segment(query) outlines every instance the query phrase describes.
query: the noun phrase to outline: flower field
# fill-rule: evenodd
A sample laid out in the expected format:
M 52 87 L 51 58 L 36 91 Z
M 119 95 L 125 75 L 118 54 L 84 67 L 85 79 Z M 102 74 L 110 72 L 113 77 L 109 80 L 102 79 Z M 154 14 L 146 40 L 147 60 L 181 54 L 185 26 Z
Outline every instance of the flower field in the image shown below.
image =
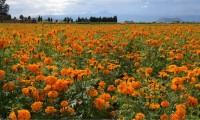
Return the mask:
M 0 24 L 0 119 L 24 120 L 27 119 L 115 119 L 154 120 L 183 120 L 185 119 L 192 120 L 200 118 L 200 88 L 200 24 L 151 24 L 147 25 L 141 24 L 119 24 L 105 25 L 101 24 L 93 25 L 85 25 L 43 24 Z

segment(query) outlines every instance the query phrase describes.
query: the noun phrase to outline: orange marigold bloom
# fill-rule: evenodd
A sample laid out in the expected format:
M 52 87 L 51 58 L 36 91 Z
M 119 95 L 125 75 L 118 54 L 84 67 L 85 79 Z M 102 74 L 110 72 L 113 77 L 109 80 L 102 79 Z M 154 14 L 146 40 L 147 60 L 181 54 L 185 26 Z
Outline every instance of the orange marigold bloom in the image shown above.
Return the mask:
M 45 58 L 44 61 L 44 63 L 48 65 L 53 63 L 53 62 L 52 58 Z
M 197 55 L 200 55 L 200 50 L 197 50 L 196 54 L 197 52 Z
M 200 89 L 200 84 L 195 84 L 195 88 Z
M 56 109 L 52 106 L 47 106 L 45 110 L 45 113 L 48 114 L 52 114 L 56 112 Z
M 0 80 L 2 80 L 2 79 L 5 75 L 5 71 L 1 70 L 0 71 Z
M 176 104 L 176 109 L 186 109 L 186 105 L 182 104 L 178 104 L 177 106 Z
M 68 81 L 64 80 L 57 80 L 56 82 L 52 87 L 56 90 L 60 92 L 63 92 L 68 89 Z
M 103 88 L 105 87 L 106 83 L 104 81 L 100 81 L 102 82 L 99 82 L 99 86 Z
M 165 100 L 161 102 L 161 106 L 164 108 L 168 107 L 170 103 L 166 100 Z
M 73 115 L 75 112 L 75 110 L 71 107 L 67 107 L 67 112 L 69 115 Z
M 60 71 L 62 76 L 64 76 L 69 75 L 71 71 L 68 69 L 64 68 Z
M 138 67 L 140 65 L 139 62 L 135 62 L 134 65 L 134 67 Z
M 48 85 L 52 85 L 56 83 L 57 79 L 55 76 L 47 76 L 45 79 L 45 80 Z
M 109 102 L 107 102 L 104 100 L 100 98 L 96 98 L 93 103 L 94 103 L 95 107 L 99 110 L 107 109 L 109 106 Z
M 97 90 L 93 89 L 91 89 L 87 91 L 88 96 L 93 97 L 97 96 L 98 94 Z
M 14 90 L 15 86 L 13 82 L 9 82 L 3 85 L 3 90 L 7 92 L 10 91 Z
M 173 78 L 172 80 L 172 84 L 176 85 L 183 84 L 183 79 L 178 77 L 177 78 Z
M 176 114 L 180 116 L 178 117 L 184 118 L 186 114 L 186 110 L 184 109 L 177 109 L 175 113 Z
M 37 75 L 39 76 L 36 76 L 36 80 L 41 81 L 45 81 L 45 76 L 41 75 Z
M 142 113 L 137 113 L 135 117 L 136 120 L 141 120 L 146 116 Z
M 39 69 L 39 65 L 33 64 L 29 64 L 27 67 L 29 71 L 36 73 L 37 73 Z
M 170 76 L 165 72 L 161 71 L 160 73 L 159 71 L 159 77 L 161 78 Z
M 151 68 L 146 68 L 145 72 L 148 73 L 152 73 L 153 71 L 153 69 Z
M 151 109 L 156 109 L 160 108 L 160 105 L 157 103 L 151 103 L 150 106 Z
M 68 101 L 65 100 L 61 102 L 61 106 L 63 107 L 67 107 L 68 105 Z
M 43 103 L 44 102 L 35 102 L 31 105 L 31 109 L 34 111 L 40 111 L 42 107 Z
M 186 102 L 186 103 L 188 106 L 197 107 L 198 103 L 198 99 L 191 96 L 189 96 Z
M 31 119 L 31 115 L 29 111 L 24 109 L 20 110 L 18 110 L 18 120 L 30 120 Z
M 111 85 L 108 87 L 108 91 L 112 91 L 111 92 L 115 90 L 117 88 L 113 85 Z
M 48 97 L 52 98 L 56 98 L 58 96 L 58 92 L 56 91 L 49 91 L 48 93 Z
M 82 53 L 81 52 L 83 51 L 83 47 L 77 44 L 74 44 L 73 48 L 78 52 Z
M 179 60 L 183 58 L 183 54 L 178 53 L 176 56 L 176 59 Z
M 178 114 L 174 114 L 172 115 L 170 120 L 180 120 L 180 116 Z
M 109 101 L 111 98 L 110 94 L 106 93 L 104 93 L 98 97 L 106 101 Z
M 15 113 L 13 112 L 12 111 L 9 115 L 9 118 L 12 120 L 17 120 L 17 117 Z
M 21 61 L 25 63 L 27 63 L 29 61 L 29 57 L 28 57 L 25 55 L 24 55 L 20 58 L 20 62 Z
M 160 120 L 168 120 L 168 115 L 167 114 L 163 114 L 160 116 Z
M 116 117 L 116 111 L 112 111 L 111 110 L 110 115 L 114 117 L 115 115 Z

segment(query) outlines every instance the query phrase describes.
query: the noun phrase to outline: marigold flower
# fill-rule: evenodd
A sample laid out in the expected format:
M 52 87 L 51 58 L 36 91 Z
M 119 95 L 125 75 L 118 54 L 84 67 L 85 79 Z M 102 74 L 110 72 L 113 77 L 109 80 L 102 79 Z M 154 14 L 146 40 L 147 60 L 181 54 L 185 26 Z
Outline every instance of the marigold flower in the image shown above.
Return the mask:
M 170 103 L 166 100 L 165 100 L 161 102 L 161 106 L 164 108 L 168 107 Z
M 12 111 L 9 115 L 9 118 L 12 120 L 17 120 L 17 117 L 15 113 L 13 112 Z
M 195 88 L 200 89 L 200 84 L 195 84 Z
M 5 71 L 1 70 L 0 71 L 0 80 L 2 80 L 2 79 L 5 75 Z
M 45 76 L 41 75 L 37 75 L 39 76 L 36 76 L 36 80 L 41 81 L 45 81 Z
M 104 100 L 100 98 L 96 98 L 93 102 L 95 106 L 98 110 L 104 110 L 108 108 L 109 106 L 109 102 L 107 102 Z
M 97 90 L 93 89 L 91 89 L 87 91 L 88 96 L 93 97 L 97 96 L 98 94 Z
M 176 56 L 177 61 L 178 60 L 183 59 L 183 54 L 178 53 Z
M 58 92 L 54 91 L 49 91 L 48 93 L 48 97 L 52 98 L 56 98 L 58 96 Z
M 18 120 L 30 120 L 31 119 L 31 115 L 29 111 L 24 109 L 20 110 L 18 110 Z
M 64 80 L 57 80 L 56 82 L 52 87 L 59 92 L 63 92 L 68 89 L 68 81 Z
M 160 105 L 157 103 L 151 103 L 150 106 L 151 109 L 156 109 L 160 108 Z
M 148 73 L 152 73 L 153 71 L 153 69 L 151 68 L 146 68 L 145 72 Z
M 104 93 L 98 97 L 106 101 L 109 101 L 111 98 L 110 94 L 106 93 Z
M 45 110 L 45 113 L 49 115 L 55 113 L 56 111 L 56 109 L 52 106 L 47 106 Z
M 61 106 L 63 107 L 67 107 L 68 106 L 68 102 L 65 100 L 61 102 Z
M 163 114 L 160 116 L 160 120 L 168 120 L 168 115 L 167 114 Z
M 114 117 L 115 115 L 116 117 L 116 111 L 112 111 L 111 110 L 110 115 Z
M 44 102 L 35 102 L 31 105 L 31 109 L 34 111 L 40 111 L 42 107 L 43 103 Z
M 99 87 L 104 88 L 106 84 L 104 81 L 100 81 L 102 82 L 99 82 Z
M 56 83 L 57 79 L 55 76 L 47 76 L 45 79 L 45 80 L 48 85 L 52 85 Z
M 10 91 L 14 90 L 15 86 L 13 82 L 9 82 L 3 85 L 3 90 L 7 92 Z
M 52 58 L 45 58 L 44 61 L 45 64 L 48 65 L 53 63 L 53 62 Z
M 21 61 L 25 63 L 27 63 L 29 61 L 29 57 L 28 57 L 25 55 L 24 55 L 20 58 L 20 62 Z
M 192 106 L 193 107 L 197 107 L 198 103 L 198 99 L 191 96 L 189 96 L 186 102 L 187 105 L 191 107 Z
M 176 109 L 186 109 L 186 105 L 184 104 L 178 104 L 177 106 L 176 104 Z
M 146 116 L 142 113 L 137 113 L 135 117 L 136 120 L 141 120 Z
M 186 110 L 184 109 L 177 109 L 175 113 L 176 114 L 180 116 L 182 118 L 184 118 L 186 114 Z
M 134 65 L 134 67 L 138 67 L 140 65 L 139 62 L 135 62 Z
M 108 91 L 112 91 L 111 92 L 115 90 L 117 88 L 113 85 L 111 85 L 108 87 Z
M 71 70 L 64 68 L 60 71 L 62 76 L 65 76 L 70 74 Z
M 71 107 L 67 107 L 67 112 L 69 115 L 73 115 L 75 112 L 75 110 Z
M 178 114 L 174 114 L 172 115 L 170 120 L 180 120 L 180 116 Z
M 39 65 L 33 64 L 29 64 L 27 67 L 29 71 L 36 73 L 37 73 L 39 69 Z

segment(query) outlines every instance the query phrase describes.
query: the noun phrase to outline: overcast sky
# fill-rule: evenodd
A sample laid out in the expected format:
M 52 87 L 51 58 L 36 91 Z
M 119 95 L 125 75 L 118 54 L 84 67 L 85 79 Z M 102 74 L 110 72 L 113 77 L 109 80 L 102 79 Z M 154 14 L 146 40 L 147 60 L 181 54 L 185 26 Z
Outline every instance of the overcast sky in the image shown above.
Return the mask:
M 20 14 L 23 14 L 25 16 L 51 15 L 69 15 L 76 14 L 80 15 L 89 14 L 93 15 L 95 14 L 106 15 L 111 14 L 109 15 L 126 16 L 130 16 L 134 15 L 146 17 L 144 16 L 158 16 L 162 17 L 167 16 L 175 16 L 196 15 L 200 15 L 200 0 L 8 0 L 6 1 L 10 6 L 10 11 L 9 13 L 13 16 L 19 17 Z

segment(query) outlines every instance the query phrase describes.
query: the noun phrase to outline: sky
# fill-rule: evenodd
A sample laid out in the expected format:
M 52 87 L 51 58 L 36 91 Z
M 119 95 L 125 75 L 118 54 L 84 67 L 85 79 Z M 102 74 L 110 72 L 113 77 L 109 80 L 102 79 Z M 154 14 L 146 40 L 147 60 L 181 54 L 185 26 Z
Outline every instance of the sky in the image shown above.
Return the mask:
M 10 5 L 10 9 L 9 13 L 13 16 L 15 16 L 18 18 L 21 14 L 25 16 L 30 16 L 35 17 L 39 15 L 45 16 L 52 15 L 78 16 L 86 17 L 89 16 L 112 16 L 117 15 L 119 20 L 136 20 L 150 21 L 154 18 L 167 17 L 193 16 L 199 16 L 199 20 L 200 18 L 200 0 L 7 0 L 6 3 Z

